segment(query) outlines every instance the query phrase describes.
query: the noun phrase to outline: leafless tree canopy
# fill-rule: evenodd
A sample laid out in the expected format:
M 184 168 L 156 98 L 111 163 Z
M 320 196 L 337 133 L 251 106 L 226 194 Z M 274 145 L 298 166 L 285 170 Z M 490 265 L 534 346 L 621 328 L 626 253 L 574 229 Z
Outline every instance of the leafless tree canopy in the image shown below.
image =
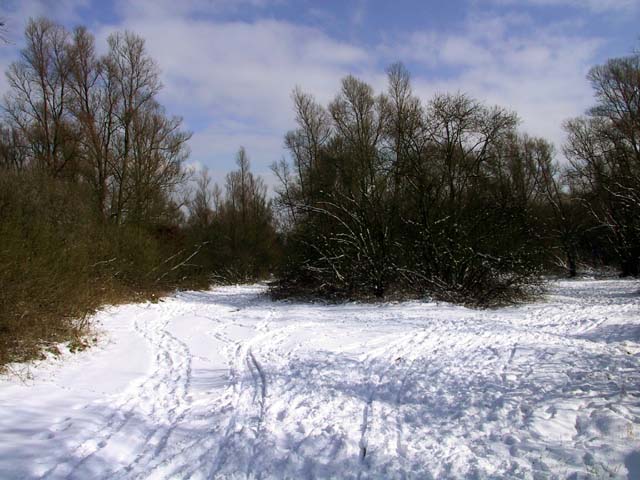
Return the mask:
M 189 172 L 183 165 L 189 153 L 187 143 L 191 135 L 183 129 L 181 118 L 169 116 L 157 100 L 161 85 L 158 66 L 147 52 L 144 40 L 132 32 L 117 32 L 108 37 L 106 53 L 98 56 L 94 36 L 83 26 L 70 31 L 48 19 L 29 20 L 25 32 L 25 46 L 7 71 L 9 89 L 2 103 L 3 116 L 0 125 L 0 307 L 0 368 L 7 362 L 34 357 L 50 341 L 78 341 L 84 323 L 74 321 L 102 304 L 156 295 L 176 287 L 207 287 L 211 282 L 263 278 L 271 269 L 278 244 L 263 181 L 250 172 L 247 154 L 241 149 L 238 161 L 239 170 L 229 175 L 224 197 L 204 172 L 193 194 L 189 194 Z
M 186 143 L 191 135 L 181 130 L 181 119 L 168 117 L 155 98 L 161 87 L 158 67 L 146 52 L 144 40 L 130 32 L 112 34 L 108 40 L 108 54 L 99 58 L 96 53 L 94 37 L 83 27 L 78 27 L 71 33 L 61 26 L 43 18 L 29 21 L 25 32 L 26 44 L 18 61 L 12 63 L 7 73 L 10 89 L 4 103 L 11 161 L 14 168 L 36 168 L 58 178 L 80 178 L 93 188 L 96 210 L 106 219 L 112 219 L 115 223 L 156 221 L 166 213 L 176 187 L 184 181 L 184 172 L 181 166 L 188 153 Z
M 558 167 L 551 144 L 519 132 L 517 114 L 496 106 L 488 106 L 462 93 L 439 94 L 424 103 L 413 94 L 409 73 L 400 63 L 389 67 L 386 93 L 377 96 L 369 85 L 351 76 L 345 78 L 336 97 L 325 109 L 299 88 L 292 93 L 298 127 L 284 137 L 292 161 L 275 163 L 272 170 L 280 180 L 276 202 L 289 230 L 288 263 L 282 269 L 279 293 L 319 293 L 323 295 L 383 295 L 390 291 L 416 291 L 456 300 L 484 303 L 505 300 L 524 291 L 543 268 L 563 268 L 571 277 L 577 274 L 578 262 L 604 263 L 619 259 L 624 273 L 638 275 L 638 196 L 640 72 L 637 55 L 594 68 L 589 75 L 599 102 L 586 117 L 567 122 L 570 139 L 564 150 L 572 162 L 572 169 Z M 601 228 L 606 228 L 615 253 L 604 246 Z
M 441 93 L 423 101 L 413 91 L 409 71 L 399 62 L 387 68 L 387 87 L 381 94 L 355 76 L 345 76 L 333 100 L 324 105 L 298 87 L 292 93 L 296 127 L 283 138 L 287 154 L 271 168 L 280 182 L 272 200 L 262 179 L 252 172 L 248 153 L 241 147 L 236 155 L 236 168 L 226 176 L 223 186 L 214 185 L 206 168 L 196 175 L 184 167 L 190 136 L 179 117 L 169 115 L 157 99 L 162 88 L 159 67 L 149 55 L 143 39 L 131 31 L 110 34 L 102 56 L 89 29 L 79 26 L 71 31 L 44 17 L 27 22 L 24 47 L 6 72 L 9 90 L 3 99 L 0 138 L 0 363 L 36 355 L 43 344 L 78 334 L 71 319 L 84 315 L 104 302 L 135 298 L 179 287 L 198 288 L 215 282 L 237 282 L 277 276 L 272 292 L 277 295 L 317 295 L 334 298 L 403 295 L 430 296 L 463 303 L 489 305 L 513 301 L 531 292 L 543 271 L 577 275 L 583 267 L 617 266 L 624 275 L 640 276 L 640 53 L 613 59 L 589 71 L 596 101 L 585 115 L 566 121 L 568 141 L 562 148 L 571 165 L 559 165 L 552 144 L 521 132 L 516 112 L 486 104 L 463 93 Z
M 570 173 L 573 188 L 607 238 L 611 247 L 620 261 L 623 275 L 640 275 L 640 53 L 626 57 L 612 59 L 603 65 L 593 67 L 588 76 L 594 90 L 597 103 L 585 116 L 566 121 L 565 128 L 569 137 L 564 151 L 572 164 Z

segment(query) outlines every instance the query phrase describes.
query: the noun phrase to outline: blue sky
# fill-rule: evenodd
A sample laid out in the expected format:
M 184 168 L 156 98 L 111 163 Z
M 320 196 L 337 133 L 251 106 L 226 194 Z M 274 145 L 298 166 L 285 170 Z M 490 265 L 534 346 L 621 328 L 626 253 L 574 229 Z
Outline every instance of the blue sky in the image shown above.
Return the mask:
M 516 110 L 522 119 L 521 130 L 552 140 L 559 149 L 564 137 L 561 126 L 564 119 L 581 114 L 594 100 L 585 75 L 590 67 L 612 57 L 625 55 L 640 47 L 640 0 L 493 0 L 399 1 L 367 0 L 343 1 L 239 0 L 0 0 L 1 14 L 8 19 L 12 43 L 0 50 L 0 65 L 3 69 L 18 56 L 24 24 L 30 16 L 46 15 L 70 27 L 87 24 L 103 47 L 108 33 L 129 28 L 146 38 L 148 50 L 161 68 L 164 87 L 160 99 L 170 113 L 182 116 L 192 134 L 190 163 L 196 167 L 207 166 L 219 183 L 233 166 L 235 153 L 241 144 L 246 147 L 255 170 L 272 182 L 268 166 L 286 154 L 282 144 L 285 132 L 294 127 L 289 93 L 297 84 L 326 104 L 338 91 L 340 78 L 351 72 L 372 84 L 377 91 L 385 89 L 385 67 L 400 59 L 411 71 L 415 90 L 425 101 L 436 92 L 464 91 L 484 101 Z M 6 91 L 6 81 L 1 78 L 0 92 Z

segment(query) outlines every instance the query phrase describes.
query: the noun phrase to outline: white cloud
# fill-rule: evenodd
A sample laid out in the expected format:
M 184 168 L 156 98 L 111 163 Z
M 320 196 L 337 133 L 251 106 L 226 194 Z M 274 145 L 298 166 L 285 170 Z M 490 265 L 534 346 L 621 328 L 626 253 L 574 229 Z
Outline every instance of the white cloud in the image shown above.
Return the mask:
M 222 181 L 225 172 L 233 168 L 234 155 L 240 145 L 246 146 L 256 171 L 268 176 L 268 165 L 282 156 L 283 134 L 293 126 L 290 92 L 298 84 L 325 105 L 338 92 L 340 78 L 351 72 L 372 84 L 379 91 L 384 88 L 385 76 L 381 66 L 399 60 L 415 67 L 414 86 L 425 101 L 436 91 L 465 91 L 480 99 L 515 109 L 523 119 L 523 128 L 560 144 L 563 138 L 561 123 L 567 118 L 581 113 L 593 100 L 585 75 L 595 56 L 600 41 L 584 36 L 570 35 L 556 24 L 539 27 L 528 15 L 512 14 L 489 18 L 479 15 L 472 9 L 464 26 L 458 32 L 413 31 L 380 45 L 359 45 L 331 37 L 321 29 L 278 20 L 228 21 L 222 14 L 236 9 L 266 6 L 275 0 L 136 0 L 120 0 L 116 7 L 123 20 L 117 25 L 103 25 L 97 33 L 99 46 L 104 48 L 106 36 L 112 31 L 128 28 L 145 38 L 149 52 L 161 68 L 164 87 L 160 98 L 171 113 L 183 115 L 194 134 L 190 143 L 193 163 L 208 165 L 217 181 Z M 47 13 L 51 10 L 49 2 L 30 0 L 19 4 L 21 15 Z M 62 0 L 73 13 L 88 0 Z M 558 3 L 562 0 L 522 0 L 531 3 Z M 630 2 L 603 0 L 612 7 Z M 502 3 L 514 0 L 481 0 Z M 0 55 L 0 63 L 9 58 Z
M 283 139 L 282 131 L 277 130 L 262 131 L 244 123 L 233 121 L 221 121 L 212 123 L 205 128 L 196 132 L 191 139 L 190 144 L 193 158 L 206 163 L 209 168 L 213 180 L 220 184 L 224 183 L 225 174 L 235 167 L 234 163 L 239 147 L 243 146 L 247 151 L 254 171 L 263 176 L 268 176 L 270 172 L 269 168 L 270 164 L 282 157 Z
M 266 175 L 269 164 L 283 156 L 282 135 L 293 126 L 290 92 L 298 84 L 325 105 L 338 91 L 340 78 L 352 72 L 370 83 L 379 91 L 384 88 L 384 74 L 380 66 L 398 60 L 415 65 L 421 74 L 414 77 L 415 89 L 425 101 L 436 91 L 463 91 L 489 103 L 494 103 L 516 110 L 523 120 L 522 129 L 549 139 L 559 146 L 565 138 L 560 125 L 566 119 L 581 113 L 592 103 L 592 94 L 585 77 L 600 44 L 598 40 L 566 33 L 555 25 L 537 26 L 529 16 L 522 14 L 507 14 L 495 17 L 479 16 L 471 12 L 463 28 L 455 34 L 416 30 L 385 44 L 370 48 L 334 39 L 320 29 L 274 20 L 239 22 L 193 19 L 187 14 L 161 17 L 133 15 L 124 17 L 124 26 L 145 37 L 150 52 L 162 68 L 165 87 L 161 97 L 173 112 L 185 115 L 190 120 L 195 133 L 191 143 L 194 160 L 208 164 L 219 182 L 231 167 L 237 147 L 244 145 L 253 159 L 256 170 Z
M 195 17 L 204 15 L 211 16 L 219 15 L 225 13 L 234 13 L 248 8 L 259 9 L 282 3 L 285 1 L 283 0 L 169 0 L 115 0 L 116 9 L 123 17 L 130 18 L 138 17 L 151 18 L 160 18 L 183 17 L 190 16 Z
M 384 56 L 391 59 L 395 58 L 407 62 L 415 62 L 435 68 L 440 65 L 455 66 L 466 66 L 490 63 L 491 59 L 491 52 L 484 47 L 474 42 L 471 38 L 463 36 L 450 36 L 431 31 L 418 31 L 410 33 L 393 43 L 382 44 L 379 48 L 380 53 Z
M 358 27 L 362 26 L 364 21 L 367 14 L 367 9 L 366 0 L 359 0 L 354 3 L 353 10 L 351 16 L 351 22 L 354 26 Z
M 2 9 L 0 16 L 6 23 L 7 39 L 8 43 L 0 46 L 0 71 L 6 72 L 10 64 L 18 58 L 20 47 L 22 49 L 24 29 L 29 19 L 44 16 L 55 21 L 64 23 L 77 21 L 79 17 L 78 11 L 88 5 L 89 0 L 7 0 L 2 3 Z M 7 91 L 8 85 L 5 74 L 0 74 L 0 96 Z
M 158 17 L 127 16 L 122 25 L 105 27 L 98 35 L 102 44 L 106 36 L 115 29 L 128 28 L 145 38 L 149 53 L 161 67 L 164 87 L 160 100 L 169 107 L 169 111 L 186 117 L 195 133 L 191 143 L 194 158 L 201 162 L 218 163 L 225 156 L 231 164 L 235 151 L 242 143 L 254 159 L 256 170 L 266 171 L 268 165 L 282 156 L 283 134 L 294 125 L 290 92 L 297 85 L 317 96 L 320 101 L 327 102 L 337 93 L 340 79 L 350 72 L 371 78 L 373 55 L 364 48 L 333 39 L 319 29 L 275 20 L 244 22 L 194 20 L 186 16 Z
M 347 72 L 367 65 L 369 56 L 363 49 L 333 40 L 318 30 L 271 20 L 260 21 L 252 23 L 236 22 L 219 23 L 194 21 L 183 19 L 166 19 L 152 22 L 133 20 L 124 25 L 146 38 L 149 51 L 161 67 L 166 88 L 164 94 L 168 100 L 188 107 L 211 107 L 228 116 L 258 118 L 272 125 L 282 125 L 282 114 L 277 112 L 282 104 L 290 105 L 289 95 L 295 84 L 300 84 L 326 98 L 335 91 L 337 79 Z
M 79 11 L 89 5 L 90 0 L 7 0 L 2 3 L 2 9 L 0 16 L 6 21 L 8 34 L 10 45 L 19 46 L 22 42 L 23 33 L 27 22 L 31 18 L 46 17 L 52 20 L 63 23 L 75 22 L 79 20 Z
M 428 73 L 414 78 L 415 89 L 424 100 L 437 91 L 464 91 L 481 100 L 515 110 L 523 120 L 522 129 L 532 134 L 545 137 L 559 146 L 565 140 L 561 125 L 567 118 L 581 114 L 593 101 L 591 89 L 585 77 L 602 42 L 596 39 L 559 33 L 552 27 L 536 27 L 525 17 L 504 16 L 489 18 L 470 18 L 463 30 L 455 34 L 427 32 L 415 32 L 397 41 L 400 46 L 396 48 L 388 44 L 381 50 L 386 56 L 395 51 L 405 55 L 408 61 L 424 66 Z M 514 26 L 520 27 L 520 33 L 514 33 Z
M 568 6 L 582 9 L 586 9 L 596 13 L 600 13 L 610 11 L 615 12 L 634 11 L 640 9 L 640 2 L 637 0 L 484 0 L 494 4 L 505 5 L 516 5 L 521 6 L 526 4 L 534 6 L 546 7 L 553 6 Z

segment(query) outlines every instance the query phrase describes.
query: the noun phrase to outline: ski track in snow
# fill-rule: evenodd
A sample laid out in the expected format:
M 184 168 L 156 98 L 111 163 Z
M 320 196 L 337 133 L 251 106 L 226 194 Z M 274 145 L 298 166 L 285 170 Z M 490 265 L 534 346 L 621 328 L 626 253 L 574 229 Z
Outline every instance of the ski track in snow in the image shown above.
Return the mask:
M 183 292 L 158 303 L 115 308 L 101 316 L 104 328 L 115 335 L 112 348 L 127 337 L 133 344 L 113 358 L 88 351 L 67 360 L 75 367 L 73 375 L 58 374 L 35 367 L 33 380 L 24 385 L 11 377 L 0 384 L 0 478 L 80 479 L 349 478 L 355 479 L 398 478 L 640 479 L 640 298 L 637 281 L 553 281 L 545 298 L 534 303 L 495 310 L 473 310 L 448 304 L 419 302 L 331 305 L 272 302 L 262 295 L 262 286 L 216 288 L 207 292 Z M 102 394 L 99 388 L 80 388 L 119 375 L 127 379 L 123 387 Z M 149 365 L 127 371 L 141 362 L 146 357 Z

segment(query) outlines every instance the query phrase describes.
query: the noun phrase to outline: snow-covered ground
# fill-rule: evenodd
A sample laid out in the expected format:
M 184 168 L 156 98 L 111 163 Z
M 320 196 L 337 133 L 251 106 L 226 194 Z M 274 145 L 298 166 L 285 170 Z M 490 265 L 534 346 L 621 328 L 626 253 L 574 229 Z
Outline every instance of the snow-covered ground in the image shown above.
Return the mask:
M 0 478 L 92 479 L 153 478 L 497 478 L 640 479 L 640 300 L 638 283 L 612 280 L 554 282 L 545 298 L 536 303 L 503 309 L 478 311 L 440 303 L 409 302 L 384 304 L 317 305 L 268 301 L 261 286 L 219 288 L 206 292 L 183 292 L 161 302 L 111 308 L 97 315 L 102 340 L 97 348 L 32 367 L 32 379 L 4 378 L 0 383 Z

